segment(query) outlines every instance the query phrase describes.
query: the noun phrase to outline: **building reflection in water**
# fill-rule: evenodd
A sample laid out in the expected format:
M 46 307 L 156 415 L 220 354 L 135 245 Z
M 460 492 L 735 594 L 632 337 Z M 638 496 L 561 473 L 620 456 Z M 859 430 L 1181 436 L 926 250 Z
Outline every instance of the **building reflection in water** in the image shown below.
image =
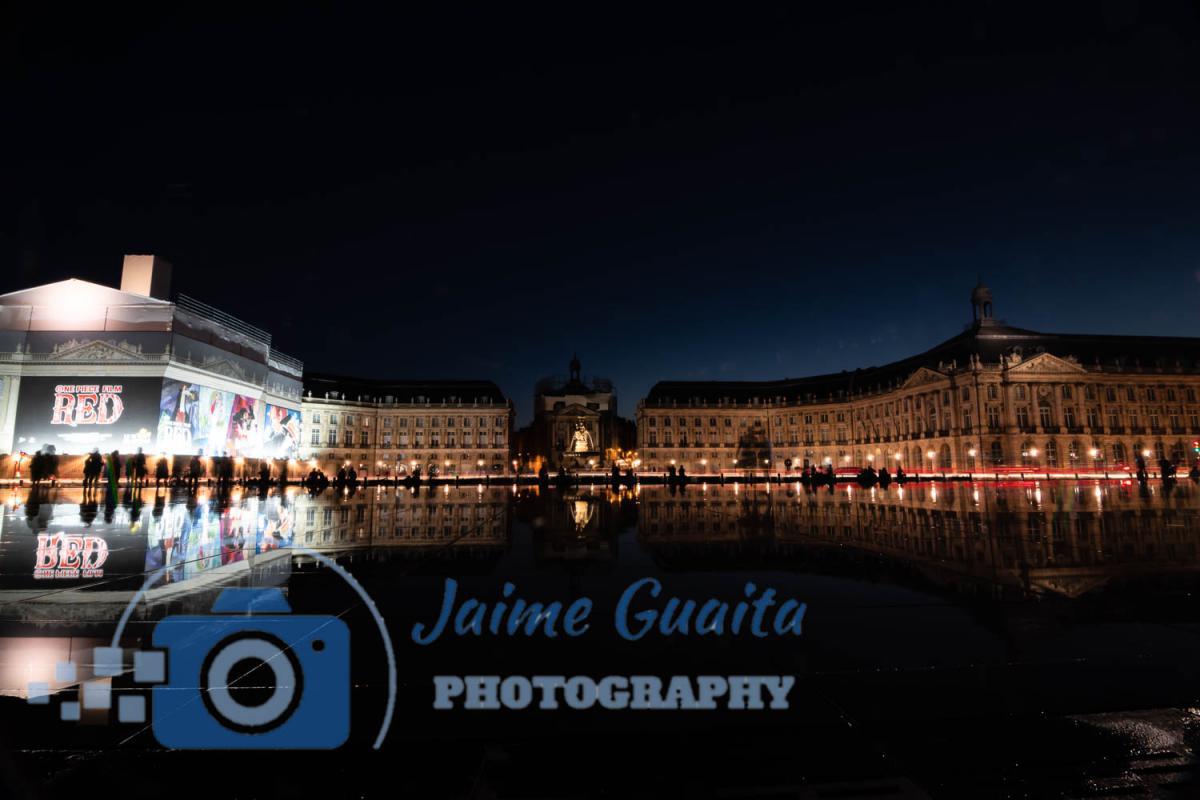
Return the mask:
M 512 549 L 515 523 L 528 533 L 536 562 L 583 561 L 601 564 L 619 559 L 618 541 L 655 558 L 659 570 L 737 569 L 749 566 L 818 571 L 853 554 L 888 560 L 936 582 L 995 596 L 1054 594 L 1075 598 L 1118 579 L 1195 571 L 1197 564 L 1197 488 L 1187 481 L 1176 486 L 1056 482 L 1042 485 L 936 484 L 810 491 L 797 485 L 650 487 L 613 491 L 602 485 L 564 490 L 505 486 L 426 487 L 418 491 L 379 488 L 351 491 L 197 494 L 95 500 L 66 489 L 34 500 L 10 492 L 0 527 L 0 588 L 30 600 L 64 590 L 131 591 L 148 575 L 164 567 L 159 587 L 256 574 L 294 545 L 351 557 L 497 560 Z M 88 567 L 102 552 L 105 560 L 96 570 Z
M 844 487 L 835 492 L 806 490 L 798 485 L 778 487 L 672 493 L 661 487 L 641 492 L 639 535 L 643 545 L 672 564 L 707 553 L 777 562 L 781 568 L 814 567 L 844 551 L 877 556 L 913 569 L 937 583 L 997 596 L 1053 594 L 1075 598 L 1115 580 L 1184 573 L 1197 570 L 1198 490 L 1190 483 L 1164 487 L 1112 482 L 1052 483 L 1041 485 L 920 484 L 891 489 Z

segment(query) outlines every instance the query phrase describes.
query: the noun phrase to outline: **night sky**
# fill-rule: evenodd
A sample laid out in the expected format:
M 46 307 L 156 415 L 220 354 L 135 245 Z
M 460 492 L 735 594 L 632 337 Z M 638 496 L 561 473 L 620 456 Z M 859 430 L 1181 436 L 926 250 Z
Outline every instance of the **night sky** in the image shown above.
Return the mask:
M 188 13 L 175 4 L 119 14 L 108 4 L 82 15 L 52 3 L 27 3 L 0 24 L 5 160 L 0 228 L 0 292 L 73 276 L 116 285 L 123 252 L 154 252 L 175 264 L 174 287 L 274 332 L 276 346 L 314 369 L 380 377 L 494 378 L 528 420 L 534 379 L 564 370 L 576 350 L 587 373 L 614 378 L 627 416 L 656 379 L 773 379 L 868 366 L 912 354 L 959 332 L 970 317 L 968 293 L 979 276 L 994 289 L 997 314 L 1012 324 L 1051 331 L 1195 335 L 1200 273 L 1200 17 L 1193 3 L 838 4 L 749 9 L 751 4 L 661 10 L 580 3 L 520 12 L 515 4 L 353 13 L 284 10 L 223 17 L 208 4 Z

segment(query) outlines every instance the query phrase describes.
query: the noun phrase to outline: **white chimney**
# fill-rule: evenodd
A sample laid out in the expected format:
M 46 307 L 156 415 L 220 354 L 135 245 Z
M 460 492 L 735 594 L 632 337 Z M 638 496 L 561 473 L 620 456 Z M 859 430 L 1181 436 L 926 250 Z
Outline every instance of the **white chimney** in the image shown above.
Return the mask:
M 153 255 L 125 255 L 120 289 L 124 291 L 164 300 L 170 300 L 171 264 L 163 259 Z

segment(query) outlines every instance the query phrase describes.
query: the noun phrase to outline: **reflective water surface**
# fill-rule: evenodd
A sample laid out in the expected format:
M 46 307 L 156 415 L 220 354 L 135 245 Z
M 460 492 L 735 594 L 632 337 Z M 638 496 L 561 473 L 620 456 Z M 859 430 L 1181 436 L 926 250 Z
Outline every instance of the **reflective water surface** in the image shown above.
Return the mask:
M 1200 490 L 1190 483 L 939 484 L 810 490 L 798 485 L 650 487 L 616 491 L 602 485 L 566 490 L 470 485 L 307 493 L 293 489 L 81 494 L 80 490 L 7 491 L 0 537 L 0 694 L 24 732 L 8 739 L 26 775 L 59 768 L 55 753 L 78 752 L 118 765 L 130 750 L 161 759 L 146 728 L 68 725 L 25 701 L 29 681 L 41 680 L 66 697 L 89 672 L 59 681 L 54 664 L 106 642 L 135 591 L 144 587 L 121 644 L 143 647 L 155 622 L 170 613 L 207 613 L 220 587 L 281 586 L 296 611 L 342 615 L 354 631 L 355 717 L 373 731 L 384 686 L 380 645 L 360 602 L 298 547 L 328 555 L 349 569 L 375 598 L 398 648 L 401 711 L 385 752 L 423 766 L 398 782 L 426 796 L 469 796 L 481 786 L 497 796 L 669 793 L 601 765 L 608 760 L 652 770 L 655 757 L 696 759 L 695 783 L 668 787 L 695 796 L 735 796 L 752 788 L 738 762 L 756 760 L 755 785 L 776 788 L 888 781 L 915 796 L 1192 796 L 1200 662 L 1197 541 L 1200 537 Z M 431 712 L 429 678 L 435 674 L 647 674 L 795 674 L 794 709 L 772 715 L 578 713 L 568 717 L 547 712 Z M 759 641 L 744 637 L 662 637 L 627 643 L 604 622 L 625 586 L 646 575 L 662 581 L 665 596 L 737 598 L 748 581 L 808 603 L 804 635 L 797 641 Z M 449 637 L 423 648 L 408 639 L 412 623 L 437 617 L 445 577 L 454 577 L 465 594 L 493 601 L 507 580 L 519 594 L 544 600 L 593 597 L 598 624 L 580 639 Z M 355 768 L 384 768 L 384 763 L 355 757 Z M 580 746 L 591 754 L 583 763 L 566 756 Z

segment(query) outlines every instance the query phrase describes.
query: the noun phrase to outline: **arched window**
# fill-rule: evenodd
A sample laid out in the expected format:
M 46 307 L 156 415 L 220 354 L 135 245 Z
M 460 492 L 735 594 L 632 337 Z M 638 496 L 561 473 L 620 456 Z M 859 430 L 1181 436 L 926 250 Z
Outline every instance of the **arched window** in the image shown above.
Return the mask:
M 1037 450 L 1035 444 L 1029 440 L 1025 440 L 1021 446 L 1021 464 L 1025 467 L 1037 466 Z
M 952 457 L 950 448 L 948 444 L 943 444 L 940 451 L 940 467 L 943 469 L 950 469 L 952 466 Z
M 1183 442 L 1178 440 L 1172 445 L 1171 458 L 1174 463 L 1184 463 L 1185 459 L 1185 451 Z
M 993 466 L 998 466 L 1002 465 L 1004 461 L 1002 445 L 1000 441 L 994 441 L 991 443 L 990 450 L 991 462 Z
M 1046 461 L 1046 465 L 1049 467 L 1059 467 L 1058 448 L 1055 440 L 1048 440 L 1045 447 Z
M 1068 466 L 1076 467 L 1080 454 L 1080 446 L 1078 440 L 1071 440 L 1068 445 L 1067 458 L 1068 456 Z
M 1154 444 L 1154 452 L 1153 456 L 1156 461 L 1163 460 L 1165 452 L 1163 442 L 1157 440 Z
M 1126 463 L 1126 453 L 1124 445 L 1119 442 L 1113 444 L 1112 448 L 1114 461 L 1118 464 L 1122 464 Z
M 1145 457 L 1148 455 L 1144 443 L 1140 441 L 1134 442 L 1133 452 L 1133 456 L 1135 460 L 1139 457 Z

